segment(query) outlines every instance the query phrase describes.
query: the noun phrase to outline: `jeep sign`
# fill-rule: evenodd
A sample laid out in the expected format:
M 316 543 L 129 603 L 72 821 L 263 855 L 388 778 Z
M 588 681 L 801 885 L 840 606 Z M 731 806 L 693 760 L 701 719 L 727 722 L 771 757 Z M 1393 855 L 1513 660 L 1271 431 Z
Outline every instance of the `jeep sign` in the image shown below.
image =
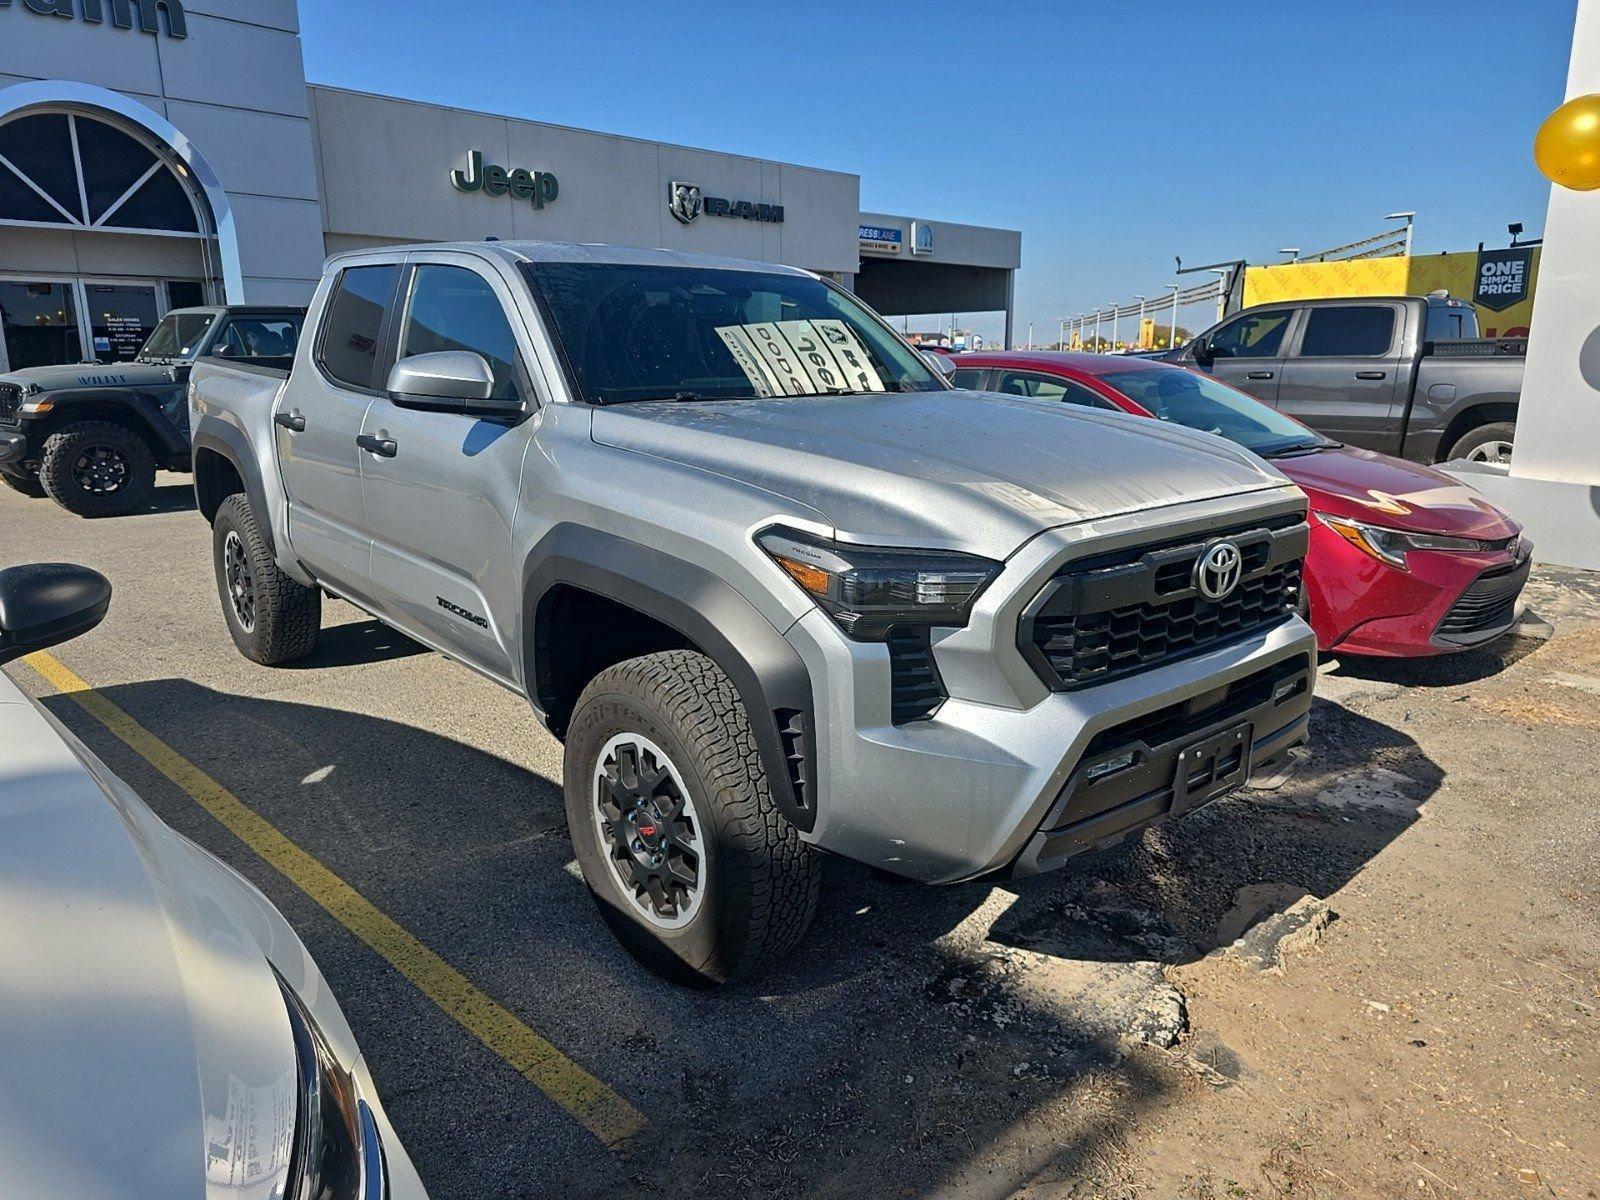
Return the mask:
M 493 164 L 486 165 L 482 150 L 475 150 L 469 153 L 466 168 L 450 172 L 451 185 L 463 193 L 481 193 L 491 196 L 511 196 L 520 201 L 530 201 L 537 210 L 556 200 L 559 194 L 559 185 L 555 174 L 542 171 L 531 171 L 524 168 L 508 169 Z

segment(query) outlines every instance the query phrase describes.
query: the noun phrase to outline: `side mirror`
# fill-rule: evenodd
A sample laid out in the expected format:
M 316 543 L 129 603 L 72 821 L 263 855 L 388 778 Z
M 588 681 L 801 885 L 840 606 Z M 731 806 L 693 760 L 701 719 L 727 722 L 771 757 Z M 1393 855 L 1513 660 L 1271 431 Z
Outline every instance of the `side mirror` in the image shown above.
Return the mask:
M 95 628 L 105 616 L 111 600 L 112 586 L 102 575 L 83 567 L 65 564 L 32 564 L 0 570 L 0 664 L 72 639 Z
M 1188 349 L 1197 363 L 1208 366 L 1214 359 L 1214 353 L 1208 338 L 1202 335 L 1193 339 L 1188 345 Z
M 956 366 L 949 356 L 927 351 L 920 351 L 921 355 L 932 368 L 948 381 L 954 374 Z
M 397 362 L 389 375 L 386 389 L 392 402 L 403 408 L 501 418 L 519 415 L 523 409 L 520 401 L 492 398 L 495 382 L 493 372 L 484 357 L 471 351 L 443 351 L 413 356 Z

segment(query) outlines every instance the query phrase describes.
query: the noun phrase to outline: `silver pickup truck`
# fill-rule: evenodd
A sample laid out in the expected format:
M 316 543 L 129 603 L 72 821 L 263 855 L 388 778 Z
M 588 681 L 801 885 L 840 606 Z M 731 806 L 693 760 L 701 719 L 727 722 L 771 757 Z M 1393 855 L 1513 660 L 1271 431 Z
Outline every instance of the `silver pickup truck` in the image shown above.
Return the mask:
M 313 650 L 323 593 L 339 596 L 522 696 L 565 747 L 565 812 L 581 871 L 611 929 L 646 966 L 689 983 L 720 982 L 761 968 L 799 941 L 816 907 L 821 850 L 928 883 L 1035 873 L 1214 799 L 1306 739 L 1315 668 L 1315 641 L 1297 613 L 1307 500 L 1272 468 L 1221 439 L 1112 414 L 959 391 L 845 290 L 802 270 L 669 252 L 531 243 L 488 243 L 389 249 L 334 258 L 315 296 L 291 373 L 205 360 L 194 371 L 190 396 L 198 508 L 211 524 L 222 611 L 238 648 L 255 662 L 284 663 Z

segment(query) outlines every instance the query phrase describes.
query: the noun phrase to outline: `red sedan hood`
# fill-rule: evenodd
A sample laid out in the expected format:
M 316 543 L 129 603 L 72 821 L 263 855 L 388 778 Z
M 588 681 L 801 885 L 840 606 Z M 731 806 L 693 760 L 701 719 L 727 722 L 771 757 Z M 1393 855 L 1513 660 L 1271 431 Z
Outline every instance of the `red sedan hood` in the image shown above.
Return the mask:
M 1271 463 L 1309 494 L 1313 509 L 1401 530 L 1483 538 L 1491 540 L 1513 536 L 1521 528 L 1477 491 L 1434 469 L 1363 449 L 1344 447 L 1301 456 L 1278 457 Z

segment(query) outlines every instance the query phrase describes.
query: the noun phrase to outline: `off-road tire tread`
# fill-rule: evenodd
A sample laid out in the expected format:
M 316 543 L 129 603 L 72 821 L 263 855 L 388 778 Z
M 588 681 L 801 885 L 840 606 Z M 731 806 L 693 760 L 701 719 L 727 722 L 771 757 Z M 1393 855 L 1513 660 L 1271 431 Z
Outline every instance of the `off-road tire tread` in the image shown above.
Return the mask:
M 695 798 L 702 807 L 715 806 L 719 811 L 724 862 L 730 849 L 739 855 L 750 876 L 747 887 L 725 888 L 722 939 L 731 953 L 707 972 L 721 983 L 754 976 L 788 954 L 802 940 L 816 912 L 822 875 L 818 854 L 801 840 L 798 830 L 784 816 L 773 797 L 747 713 L 732 681 L 708 656 L 690 651 L 667 651 L 625 661 L 602 672 L 590 684 L 577 705 L 581 722 L 586 701 L 613 692 L 635 697 L 655 708 L 671 723 L 711 785 L 711 796 Z
M 247 659 L 272 667 L 304 658 L 314 650 L 321 629 L 321 592 L 284 576 L 278 569 L 246 495 L 236 492 L 222 502 L 213 521 L 214 531 L 229 521 L 240 534 L 251 561 L 256 593 L 256 624 L 248 646 L 235 635 L 235 641 Z M 230 633 L 236 631 L 228 610 L 224 579 L 218 578 L 218 591 Z
M 39 480 L 46 494 L 71 513 L 88 518 L 121 516 L 135 511 L 148 502 L 154 490 L 157 467 L 156 459 L 140 434 L 126 425 L 107 421 L 82 421 L 60 428 L 46 439 L 40 461 Z M 87 436 L 94 439 L 115 440 L 128 457 L 131 477 L 128 486 L 112 497 L 89 496 L 80 491 L 71 479 L 71 460 L 75 454 L 74 445 Z

